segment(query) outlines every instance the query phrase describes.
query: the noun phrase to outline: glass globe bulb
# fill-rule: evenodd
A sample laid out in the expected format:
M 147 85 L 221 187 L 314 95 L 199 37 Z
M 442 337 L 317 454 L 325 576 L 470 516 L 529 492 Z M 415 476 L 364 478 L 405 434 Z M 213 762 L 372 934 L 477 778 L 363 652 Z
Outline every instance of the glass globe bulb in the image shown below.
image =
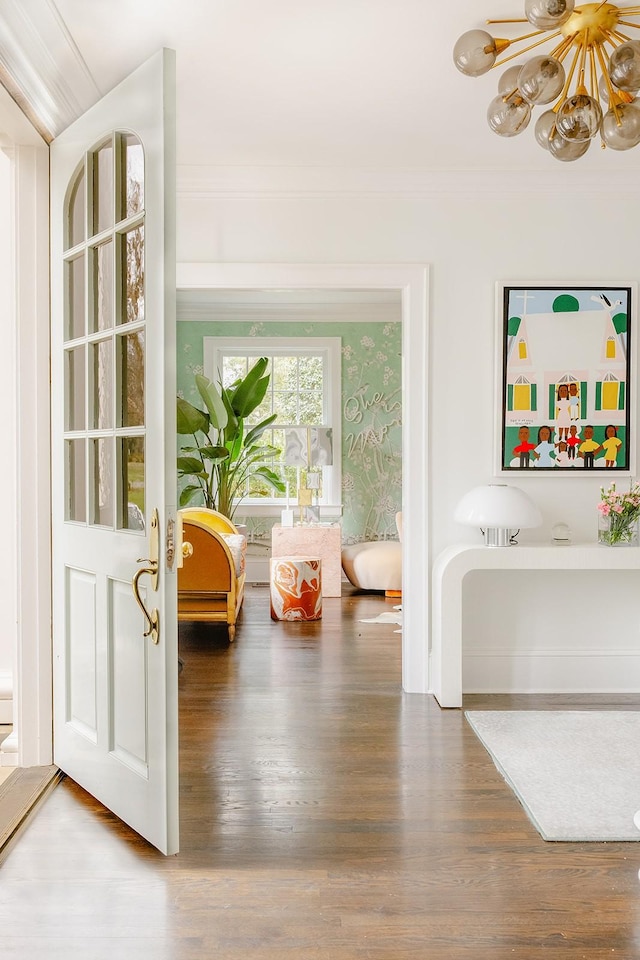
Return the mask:
M 531 104 L 547 104 L 556 98 L 562 91 L 565 81 L 565 71 L 561 62 L 554 58 L 546 56 L 535 56 L 522 67 L 518 79 L 518 87 L 524 98 Z
M 570 141 L 561 136 L 557 131 L 550 136 L 548 143 L 549 153 L 556 159 L 560 161 L 567 162 L 573 161 L 580 158 L 586 153 L 590 146 L 592 141 L 588 139 L 580 141 Z
M 531 114 L 531 106 L 518 95 L 506 100 L 501 96 L 497 96 L 491 101 L 487 113 L 487 118 L 490 128 L 499 135 L 505 137 L 516 136 L 526 128 L 530 120 Z
M 547 150 L 549 149 L 549 141 L 551 136 L 554 131 L 556 120 L 556 113 L 552 110 L 548 110 L 539 116 L 536 122 L 534 132 L 536 140 L 540 146 Z
M 604 116 L 601 128 L 601 136 L 606 146 L 612 149 L 621 151 L 633 148 L 640 143 L 640 107 L 635 104 L 622 104 L 617 107 L 618 117 L 613 110 L 608 111 Z
M 609 73 L 612 83 L 621 90 L 633 92 L 640 88 L 640 41 L 634 40 L 623 43 L 614 50 L 609 60 Z
M 557 113 L 556 127 L 559 134 L 569 141 L 581 141 L 588 140 L 595 136 L 599 129 L 602 121 L 602 110 L 598 101 L 586 94 L 578 93 L 566 99 L 561 105 Z
M 508 68 L 501 76 L 498 83 L 498 93 L 502 96 L 507 96 L 513 93 L 518 88 L 518 79 L 522 64 L 517 64 Z
M 598 85 L 598 93 L 601 103 L 605 103 L 608 104 L 610 99 L 609 88 L 605 75 L 601 74 Z M 634 90 L 632 91 L 624 91 L 624 94 L 628 97 L 636 97 L 638 90 Z
M 494 38 L 486 31 L 475 29 L 466 32 L 459 38 L 454 47 L 453 56 L 454 62 L 458 70 L 468 76 L 480 76 L 487 72 L 495 63 L 498 53 Z
M 525 16 L 537 29 L 546 30 L 554 29 L 563 24 L 569 19 L 574 10 L 575 0 L 525 0 Z

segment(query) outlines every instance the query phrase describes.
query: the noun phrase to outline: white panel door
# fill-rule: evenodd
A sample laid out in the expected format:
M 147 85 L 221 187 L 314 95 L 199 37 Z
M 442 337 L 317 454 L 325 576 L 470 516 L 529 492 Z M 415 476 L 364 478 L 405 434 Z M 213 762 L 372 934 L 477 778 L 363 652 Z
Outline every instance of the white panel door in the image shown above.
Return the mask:
M 113 90 L 54 141 L 51 147 L 52 443 L 54 718 L 54 758 L 59 767 L 164 853 L 178 851 L 177 660 L 176 580 L 170 548 L 175 509 L 175 65 L 173 51 L 161 51 Z

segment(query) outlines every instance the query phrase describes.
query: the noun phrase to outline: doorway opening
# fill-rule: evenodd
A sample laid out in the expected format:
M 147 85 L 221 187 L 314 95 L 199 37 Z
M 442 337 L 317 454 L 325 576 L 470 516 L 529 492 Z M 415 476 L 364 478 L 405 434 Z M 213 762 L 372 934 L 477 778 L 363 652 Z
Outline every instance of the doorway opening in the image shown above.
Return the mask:
M 332 431 L 332 464 L 323 470 L 321 506 L 316 521 L 341 524 L 343 546 L 363 541 L 397 539 L 395 516 L 402 507 L 402 305 L 399 291 L 351 290 L 260 291 L 210 290 L 180 292 L 177 299 L 177 383 L 179 396 L 200 405 L 194 378 L 200 372 L 215 382 L 223 366 L 219 355 L 251 354 L 248 364 L 257 356 L 268 356 L 273 389 L 260 410 L 261 418 L 275 411 L 278 415 L 270 442 L 285 451 L 283 422 L 289 424 L 297 415 Z M 272 528 L 286 504 L 285 495 L 269 492 L 253 498 L 250 491 L 237 507 L 235 519 L 247 527 L 247 583 L 267 583 Z M 293 494 L 294 511 L 298 499 L 294 467 L 285 476 Z M 269 464 L 283 476 L 292 457 Z
M 178 314 L 181 320 L 214 316 L 213 304 L 232 299 L 247 311 L 255 310 L 258 302 L 276 301 L 275 311 L 287 300 L 345 299 L 345 294 L 370 296 L 372 305 L 379 301 L 395 304 L 402 330 L 401 370 L 402 428 L 401 502 L 404 515 L 412 517 L 403 537 L 403 600 L 402 683 L 404 691 L 425 693 L 429 691 L 428 669 L 428 516 L 429 508 L 427 454 L 427 392 L 425 372 L 428 368 L 427 267 L 415 265 L 378 265 L 222 264 L 178 264 Z

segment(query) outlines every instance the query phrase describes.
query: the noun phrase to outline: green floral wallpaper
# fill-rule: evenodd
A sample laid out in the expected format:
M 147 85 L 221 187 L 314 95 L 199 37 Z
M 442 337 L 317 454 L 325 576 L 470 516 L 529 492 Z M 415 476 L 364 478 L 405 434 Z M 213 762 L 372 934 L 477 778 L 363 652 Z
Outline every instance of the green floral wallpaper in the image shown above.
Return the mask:
M 402 439 L 401 380 L 401 323 L 312 323 L 270 322 L 266 323 L 201 321 L 180 320 L 177 325 L 177 380 L 179 394 L 199 405 L 199 397 L 193 383 L 193 374 L 203 371 L 203 338 L 213 336 L 236 337 L 340 337 L 342 344 L 342 430 L 343 542 L 348 543 L 374 539 L 397 538 L 394 513 L 401 509 L 401 443 Z M 251 522 L 252 538 L 268 537 L 271 522 Z

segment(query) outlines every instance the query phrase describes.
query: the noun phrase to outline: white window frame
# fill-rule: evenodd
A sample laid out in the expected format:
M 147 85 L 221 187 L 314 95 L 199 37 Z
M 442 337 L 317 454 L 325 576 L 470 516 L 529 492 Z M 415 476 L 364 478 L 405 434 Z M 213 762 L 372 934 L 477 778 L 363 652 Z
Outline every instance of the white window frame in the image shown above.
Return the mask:
M 302 355 L 312 353 L 323 357 L 325 373 L 323 397 L 323 426 L 332 427 L 334 462 L 332 466 L 323 467 L 322 496 L 319 501 L 321 516 L 329 518 L 340 516 L 342 507 L 342 416 L 341 337 L 203 337 L 203 369 L 205 376 L 217 383 L 224 354 L 235 353 L 252 357 Z M 246 516 L 278 516 L 285 503 L 281 498 L 247 498 L 242 500 L 239 512 Z

